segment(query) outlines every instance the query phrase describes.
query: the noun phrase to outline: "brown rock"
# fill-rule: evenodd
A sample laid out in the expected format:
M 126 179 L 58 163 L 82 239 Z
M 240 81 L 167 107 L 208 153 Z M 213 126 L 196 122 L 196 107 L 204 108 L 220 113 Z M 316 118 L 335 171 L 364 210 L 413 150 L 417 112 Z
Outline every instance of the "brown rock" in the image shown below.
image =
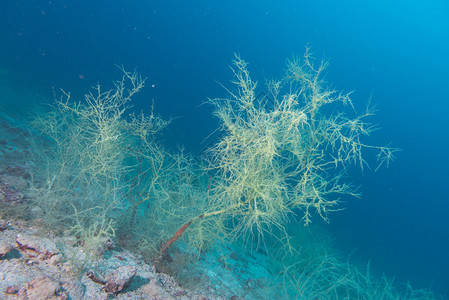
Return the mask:
M 16 286 L 12 285 L 14 286 L 7 286 L 6 291 L 5 289 L 5 294 L 16 294 L 19 290 Z
M 50 277 L 42 277 L 36 278 L 28 283 L 26 290 L 27 299 L 32 300 L 57 299 L 60 299 L 65 296 L 60 296 L 57 294 L 61 291 L 61 287 L 60 283 L 49 278 Z
M 32 236 L 26 236 L 19 233 L 16 237 L 16 242 L 20 251 L 25 253 L 28 257 L 32 258 L 36 257 L 42 260 L 48 259 L 59 252 L 57 248 L 55 243 L 48 239 L 44 238 L 40 238 Z
M 123 266 L 118 268 L 113 272 L 106 277 L 106 284 L 104 289 L 107 293 L 116 294 L 118 293 L 130 284 L 133 278 L 137 272 L 137 268 L 132 266 Z
M 13 246 L 8 243 L 4 241 L 0 241 L 0 257 L 2 257 L 8 253 L 13 249 Z

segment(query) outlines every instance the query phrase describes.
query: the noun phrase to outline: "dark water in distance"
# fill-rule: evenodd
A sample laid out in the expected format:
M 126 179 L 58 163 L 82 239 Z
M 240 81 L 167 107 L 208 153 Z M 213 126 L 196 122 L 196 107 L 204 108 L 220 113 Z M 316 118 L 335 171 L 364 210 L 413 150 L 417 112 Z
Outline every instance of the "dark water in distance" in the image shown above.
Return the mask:
M 146 88 L 135 100 L 136 109 L 148 107 L 154 98 L 156 111 L 166 117 L 177 117 L 164 138 L 168 148 L 183 144 L 188 151 L 196 153 L 204 146 L 200 143 L 217 125 L 208 106 L 198 106 L 208 98 L 222 96 L 225 92 L 216 82 L 227 84 L 232 77 L 228 67 L 235 51 L 250 63 L 250 69 L 259 82 L 281 75 L 286 58 L 303 52 L 305 45 L 310 44 L 317 57 L 330 60 L 327 78 L 337 89 L 347 91 L 354 90 L 353 99 L 362 108 L 371 95 L 379 110 L 376 120 L 383 129 L 372 137 L 371 143 L 385 144 L 389 142 L 402 150 L 391 167 L 374 173 L 367 170 L 356 173 L 355 183 L 363 184 L 361 201 L 352 199 L 344 205 L 346 210 L 332 214 L 329 227 L 341 247 L 349 251 L 357 249 L 354 255 L 363 260 L 371 259 L 372 268 L 400 281 L 409 280 L 415 288 L 430 287 L 442 294 L 449 295 L 449 52 L 449 1 L 266 1 L 115 1 L 111 0 L 83 1 L 12 1 L 0 0 L 0 78 L 9 88 L 24 93 L 20 103 L 8 97 L 3 83 L 2 107 L 26 108 L 53 96 L 53 89 L 71 91 L 74 98 L 79 98 L 93 85 L 100 82 L 106 85 L 121 76 L 115 64 L 130 69 L 136 68 L 148 79 Z

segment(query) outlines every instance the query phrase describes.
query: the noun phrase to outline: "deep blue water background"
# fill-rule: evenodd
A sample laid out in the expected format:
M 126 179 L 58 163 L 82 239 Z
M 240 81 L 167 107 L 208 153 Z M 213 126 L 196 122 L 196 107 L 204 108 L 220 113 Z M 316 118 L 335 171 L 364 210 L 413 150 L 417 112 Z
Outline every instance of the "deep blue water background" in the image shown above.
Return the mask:
M 129 70 L 136 67 L 148 79 L 146 88 L 135 100 L 136 109 L 146 108 L 154 101 L 156 111 L 166 117 L 177 117 L 163 139 L 168 148 L 183 144 L 188 151 L 196 153 L 205 145 L 200 143 L 217 125 L 208 106 L 198 106 L 208 98 L 223 96 L 225 91 L 215 82 L 228 83 L 232 75 L 228 67 L 235 51 L 249 62 L 252 73 L 260 81 L 281 75 L 286 58 L 303 52 L 305 45 L 310 44 L 318 58 L 330 59 L 327 78 L 336 88 L 346 91 L 354 90 L 353 99 L 361 108 L 371 95 L 379 110 L 375 120 L 383 127 L 369 142 L 381 144 L 389 143 L 402 149 L 393 165 L 376 173 L 368 171 L 354 173 L 356 183 L 362 184 L 363 199 L 347 199 L 346 210 L 332 214 L 329 227 L 339 246 L 349 252 L 357 248 L 353 257 L 365 262 L 369 259 L 374 270 L 401 281 L 409 280 L 415 288 L 430 287 L 442 294 L 449 296 L 449 1 L 331 1 L 246 1 L 138 1 L 90 0 L 58 1 L 0 0 L 0 49 L 1 109 L 22 109 L 24 114 L 36 103 L 53 97 L 53 89 L 71 91 L 74 98 L 79 98 L 93 85 L 100 82 L 106 85 L 121 76 L 115 65 L 122 65 Z

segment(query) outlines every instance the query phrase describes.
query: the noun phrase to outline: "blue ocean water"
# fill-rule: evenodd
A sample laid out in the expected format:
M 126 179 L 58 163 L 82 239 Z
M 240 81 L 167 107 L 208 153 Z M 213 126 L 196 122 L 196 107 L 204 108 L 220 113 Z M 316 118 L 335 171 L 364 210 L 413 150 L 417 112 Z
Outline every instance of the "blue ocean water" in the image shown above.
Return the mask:
M 410 281 L 415 288 L 430 288 L 449 297 L 449 91 L 448 87 L 449 51 L 449 2 L 445 1 L 249 1 L 115 1 L 111 0 L 83 1 L 4 1 L 0 1 L 0 75 L 2 91 L 0 108 L 27 114 L 27 109 L 47 98 L 52 98 L 55 90 L 71 91 L 73 98 L 81 97 L 93 84 L 112 82 L 119 74 L 116 64 L 131 69 L 135 68 L 148 78 L 146 88 L 135 100 L 135 109 L 147 108 L 154 102 L 157 113 L 175 119 L 163 139 L 166 146 L 173 149 L 182 144 L 188 152 L 197 153 L 205 146 L 201 142 L 218 126 L 209 106 L 200 105 L 210 98 L 222 96 L 225 92 L 217 82 L 227 84 L 232 77 L 229 66 L 235 52 L 249 62 L 253 76 L 262 83 L 266 79 L 281 76 L 287 58 L 303 52 L 306 45 L 310 45 L 318 58 L 328 59 L 327 80 L 340 90 L 351 91 L 356 107 L 362 108 L 370 98 L 377 104 L 378 112 L 375 121 L 383 127 L 370 141 L 379 144 L 391 143 L 402 150 L 390 167 L 376 171 L 354 172 L 354 181 L 361 185 L 362 199 L 348 199 L 343 205 L 347 209 L 331 214 L 328 227 L 340 247 L 362 261 L 370 260 L 372 269 L 402 282 Z

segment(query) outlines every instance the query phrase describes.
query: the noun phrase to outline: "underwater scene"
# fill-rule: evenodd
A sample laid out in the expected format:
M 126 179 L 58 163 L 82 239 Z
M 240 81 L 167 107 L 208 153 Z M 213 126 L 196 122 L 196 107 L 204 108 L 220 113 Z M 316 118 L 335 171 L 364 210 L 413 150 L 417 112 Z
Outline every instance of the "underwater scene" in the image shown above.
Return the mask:
M 449 1 L 300 1 L 236 0 L 224 1 L 130 1 L 108 0 L 1 1 L 0 6 L 0 299 L 449 299 Z

